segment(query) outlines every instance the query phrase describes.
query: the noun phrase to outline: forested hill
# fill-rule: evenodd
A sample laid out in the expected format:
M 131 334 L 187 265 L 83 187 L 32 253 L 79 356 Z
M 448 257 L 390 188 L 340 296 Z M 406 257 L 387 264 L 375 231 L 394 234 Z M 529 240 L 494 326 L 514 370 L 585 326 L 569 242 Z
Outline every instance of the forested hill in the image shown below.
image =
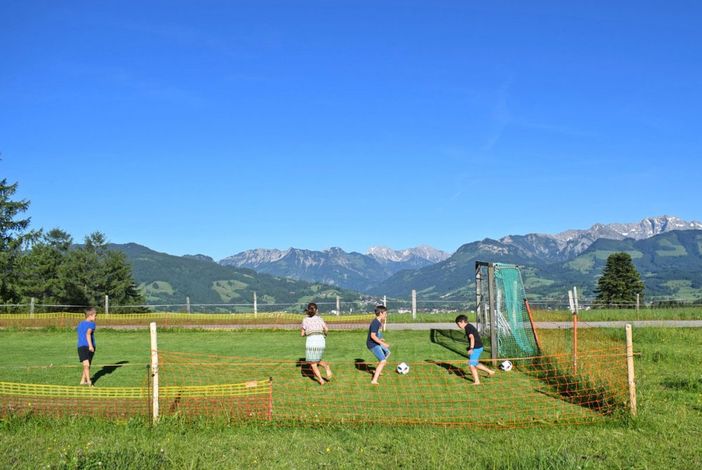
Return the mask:
M 599 239 L 577 256 L 566 261 L 549 264 L 534 256 L 526 256 L 516 247 L 497 240 L 488 239 L 463 245 L 448 260 L 417 270 L 400 272 L 377 286 L 372 292 L 376 294 L 406 298 L 413 288 L 424 298 L 443 298 L 447 299 L 470 298 L 474 288 L 474 266 L 475 260 L 512 263 L 524 266 L 523 275 L 528 295 L 532 298 L 563 296 L 571 286 L 578 286 L 584 295 L 591 296 L 609 255 L 616 252 L 629 252 L 645 284 L 645 295 L 650 298 L 663 296 L 689 300 L 702 299 L 702 230 L 682 230 L 663 233 L 643 240 L 626 239 L 622 240 Z
M 256 292 L 259 305 L 270 303 L 287 304 L 335 298 L 337 294 L 344 300 L 352 301 L 360 298 L 357 293 L 322 284 L 305 282 L 258 273 L 252 270 L 222 266 L 203 257 L 191 256 L 176 256 L 154 251 L 139 244 L 130 243 L 126 244 L 110 244 L 109 248 L 123 252 L 131 264 L 135 281 L 143 291 L 149 304 L 184 304 L 187 296 L 192 303 L 253 303 L 253 292 Z

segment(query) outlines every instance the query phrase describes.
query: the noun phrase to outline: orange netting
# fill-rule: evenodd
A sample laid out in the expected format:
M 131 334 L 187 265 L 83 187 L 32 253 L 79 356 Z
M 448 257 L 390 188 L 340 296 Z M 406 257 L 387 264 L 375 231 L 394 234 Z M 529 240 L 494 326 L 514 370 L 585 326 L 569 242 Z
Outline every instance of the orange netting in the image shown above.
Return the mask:
M 431 360 L 409 363 L 410 371 L 405 375 L 395 372 L 396 364 L 389 362 L 377 386 L 369 383 L 376 364 L 362 361 L 332 363 L 334 376 L 322 386 L 317 383 L 309 366 L 303 361 L 285 361 L 160 351 L 160 376 L 164 383 L 186 385 L 223 381 L 236 382 L 247 376 L 263 373 L 272 377 L 272 420 L 278 422 L 420 424 L 514 428 L 540 424 L 566 424 L 592 422 L 626 407 L 627 387 L 625 355 L 604 351 L 594 351 L 580 355 L 580 368 L 574 374 L 570 356 L 556 355 L 512 359 L 513 369 L 508 372 L 499 371 L 492 377 L 483 376 L 481 386 L 474 386 L 465 362 Z

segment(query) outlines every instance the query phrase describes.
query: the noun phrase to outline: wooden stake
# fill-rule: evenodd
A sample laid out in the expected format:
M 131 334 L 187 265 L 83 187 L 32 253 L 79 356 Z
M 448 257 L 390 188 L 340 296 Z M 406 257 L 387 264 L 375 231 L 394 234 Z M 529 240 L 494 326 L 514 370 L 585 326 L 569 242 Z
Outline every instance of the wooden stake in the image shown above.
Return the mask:
M 416 303 L 416 290 L 412 289 L 411 294 L 411 298 L 412 318 L 416 319 L 417 304 Z
M 625 327 L 626 331 L 626 348 L 627 370 L 630 405 L 631 415 L 636 417 L 637 413 L 636 388 L 633 352 L 632 327 L 631 324 L 627 324 Z
M 157 336 L 156 323 L 151 321 L 150 326 L 151 356 L 152 391 L 152 420 L 153 424 L 157 424 L 159 417 L 159 380 L 158 359 Z

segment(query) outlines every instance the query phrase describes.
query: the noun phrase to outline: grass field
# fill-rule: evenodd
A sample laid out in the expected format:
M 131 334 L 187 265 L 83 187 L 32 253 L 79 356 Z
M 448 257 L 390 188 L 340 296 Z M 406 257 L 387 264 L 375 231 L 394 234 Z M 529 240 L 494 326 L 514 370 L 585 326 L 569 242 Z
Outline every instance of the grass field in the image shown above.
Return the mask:
M 469 460 L 472 466 L 487 468 L 651 468 L 663 465 L 669 468 L 699 468 L 702 464 L 700 447 L 702 423 L 702 378 L 700 374 L 702 331 L 694 329 L 641 329 L 635 331 L 639 393 L 639 418 L 601 420 L 586 426 L 544 426 L 518 430 L 490 430 L 371 424 L 310 424 L 302 426 L 255 424 L 231 424 L 218 420 L 188 421 L 167 419 L 154 429 L 139 419 L 118 422 L 87 418 L 11 418 L 0 421 L 0 468 L 33 468 L 51 466 L 58 468 L 306 468 L 310 467 L 355 468 L 376 464 L 388 468 L 459 468 Z M 68 330 L 0 331 L 3 353 L 0 359 L 0 378 L 5 381 L 35 381 L 71 385 L 79 378 L 73 343 L 75 332 Z M 160 332 L 159 345 L 163 350 L 192 351 L 227 356 L 250 355 L 294 363 L 302 354 L 302 339 L 290 333 L 274 333 L 278 339 L 261 348 L 259 335 L 240 331 L 172 331 Z M 96 386 L 139 385 L 144 381 L 149 339 L 144 331 L 103 331 L 99 331 L 95 371 L 103 364 L 122 364 L 99 378 Z M 450 350 L 428 341 L 428 332 L 389 332 L 388 337 L 397 360 L 422 361 L 428 357 L 455 358 Z M 343 332 L 331 337 L 326 358 L 334 363 L 339 377 L 364 377 L 362 372 L 342 366 L 357 358 L 372 361 L 359 333 Z M 368 400 L 393 400 L 391 381 L 403 378 L 386 373 Z M 309 380 L 302 382 L 302 396 L 312 400 L 310 393 L 335 393 L 333 388 L 323 390 Z M 509 396 L 492 397 L 490 387 L 464 390 L 513 405 Z M 251 372 L 269 373 L 264 366 L 252 364 Z M 336 394 L 333 399 L 341 403 L 346 397 Z

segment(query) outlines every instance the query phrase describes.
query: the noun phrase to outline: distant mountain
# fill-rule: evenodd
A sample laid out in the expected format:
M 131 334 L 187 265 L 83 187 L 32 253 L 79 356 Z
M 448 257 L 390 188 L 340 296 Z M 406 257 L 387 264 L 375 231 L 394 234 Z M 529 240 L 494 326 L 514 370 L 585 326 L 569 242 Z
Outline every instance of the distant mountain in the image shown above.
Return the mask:
M 318 283 L 312 283 L 258 273 L 252 270 L 218 265 L 207 256 L 175 256 L 154 251 L 146 247 L 133 243 L 127 244 L 111 244 L 110 248 L 124 253 L 131 264 L 135 280 L 146 296 L 148 304 L 184 304 L 186 297 L 190 297 L 191 303 L 207 304 L 228 303 L 253 303 L 253 293 L 257 291 L 257 300 L 260 308 L 267 304 L 292 304 L 324 299 L 335 299 L 338 294 L 344 300 L 356 300 L 360 298 L 358 293 Z
M 568 230 L 555 235 L 541 234 L 513 235 L 507 236 L 499 240 L 503 244 L 515 247 L 522 256 L 546 263 L 564 261 L 572 258 L 583 252 L 599 239 L 622 240 L 628 238 L 636 240 L 646 239 L 659 234 L 679 230 L 702 230 L 702 223 L 695 221 L 689 222 L 673 216 L 659 216 L 646 218 L 637 223 L 630 223 L 596 224 L 585 230 Z
M 393 273 L 405 269 L 417 269 L 435 263 L 442 261 L 450 256 L 450 254 L 426 245 L 422 245 L 417 247 L 400 250 L 396 250 L 386 247 L 370 247 L 368 251 L 368 255 L 376 259 L 380 264 L 388 267 Z
M 668 230 L 651 237 L 638 240 L 631 238 L 619 240 L 601 238 L 591 243 L 580 254 L 565 261 L 549 263 L 546 257 L 534 256 L 534 249 L 526 249 L 523 244 L 488 239 L 463 245 L 449 258 L 436 264 L 417 270 L 398 273 L 372 289 L 371 293 L 406 299 L 414 288 L 423 298 L 446 299 L 459 299 L 472 298 L 474 286 L 474 266 L 475 260 L 521 264 L 526 289 L 530 298 L 563 297 L 570 287 L 579 286 L 583 295 L 592 296 L 597 280 L 610 254 L 621 251 L 629 253 L 645 284 L 645 296 L 665 296 L 689 299 L 702 299 L 702 230 Z
M 293 248 L 283 251 L 275 249 L 258 249 L 245 251 L 221 260 L 220 265 L 252 269 L 258 272 L 313 282 L 320 282 L 358 291 L 366 291 L 393 274 L 404 269 L 417 269 L 447 258 L 448 254 L 427 246 L 402 250 L 394 250 L 383 247 L 372 247 L 367 255 L 355 252 L 348 252 L 336 247 L 321 251 L 306 250 Z

